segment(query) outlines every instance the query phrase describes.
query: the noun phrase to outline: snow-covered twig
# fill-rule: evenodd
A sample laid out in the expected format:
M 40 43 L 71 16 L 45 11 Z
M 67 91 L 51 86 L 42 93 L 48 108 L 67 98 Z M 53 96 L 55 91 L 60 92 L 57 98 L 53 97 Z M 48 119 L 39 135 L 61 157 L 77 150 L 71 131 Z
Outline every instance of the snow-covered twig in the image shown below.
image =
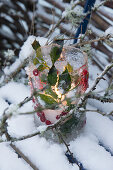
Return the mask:
M 113 99 L 102 96 L 98 95 L 91 94 L 87 97 L 90 98 L 95 99 L 100 101 L 101 102 L 105 103 L 110 102 L 108 103 L 113 103 Z
M 113 111 L 109 112 L 111 113 L 106 113 L 99 110 L 95 110 L 86 109 L 82 110 L 78 110 L 81 112 L 96 112 L 104 116 L 111 116 L 109 115 L 113 116 Z
M 24 136 L 23 136 L 19 138 L 11 138 L 11 142 L 20 141 L 33 137 L 41 134 L 38 130 L 37 132 Z
M 100 80 L 104 78 L 102 77 L 113 67 L 113 63 L 111 63 L 107 65 L 103 71 L 96 79 L 94 82 L 93 86 L 91 87 L 88 93 L 93 92 L 91 91 L 95 90 L 96 87 Z
M 113 110 L 107 115 L 112 115 L 113 117 Z
M 4 76 L 4 80 L 3 81 L 0 85 L 0 87 L 6 84 L 7 83 L 17 75 L 21 69 L 25 67 L 26 63 L 28 62 L 28 58 L 24 60 L 17 68 L 17 69 L 12 72 L 10 72 L 12 73 L 7 76 L 7 75 Z
M 112 36 L 111 35 L 107 35 L 105 36 L 99 37 L 99 38 L 86 41 L 83 41 L 79 43 L 72 45 L 75 47 L 80 47 L 84 45 L 89 44 L 96 42 L 103 41 L 107 39 L 112 38 Z
M 35 91 L 31 96 L 26 99 L 25 99 L 21 102 L 18 104 L 13 105 L 15 104 L 13 104 L 8 107 L 5 109 L 3 114 L 0 119 L 0 135 L 3 135 L 4 133 L 7 134 L 7 122 L 6 124 L 7 119 L 8 119 L 16 113 L 18 112 L 16 111 L 26 103 L 32 99 L 33 95 L 35 95 Z
M 105 0 L 101 2 L 97 5 L 96 3 L 94 6 L 92 10 L 95 12 L 96 11 L 108 1 L 110 0 Z
M 81 110 L 79 109 L 80 112 L 96 112 L 104 116 L 107 115 L 107 114 L 99 110 L 93 110 L 87 109 Z

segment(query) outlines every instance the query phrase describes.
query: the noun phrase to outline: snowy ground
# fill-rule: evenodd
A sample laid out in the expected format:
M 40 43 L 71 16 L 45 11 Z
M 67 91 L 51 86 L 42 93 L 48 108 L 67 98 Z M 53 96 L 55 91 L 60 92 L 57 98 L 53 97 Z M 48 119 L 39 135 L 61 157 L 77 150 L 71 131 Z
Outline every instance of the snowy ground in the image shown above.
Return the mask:
M 87 112 L 87 119 L 86 124 L 83 131 L 77 138 L 70 142 L 70 149 L 73 153 L 75 158 L 81 163 L 84 168 L 80 168 L 83 170 L 113 170 L 113 121 L 107 117 L 101 115 L 97 113 Z M 66 149 L 64 145 L 56 144 L 46 140 L 47 139 L 36 136 L 19 142 L 14 143 L 17 148 L 31 161 L 32 161 L 35 166 L 40 170 L 79 170 L 78 166 L 75 164 L 70 164 L 65 154 Z M 27 97 L 30 96 L 30 91 L 29 87 L 24 85 L 20 83 L 11 82 L 0 88 L 0 118 L 6 108 L 11 104 L 16 104 L 22 101 Z M 5 143 L 0 143 L 0 170 L 32 170 L 32 168 L 21 158 L 18 155 L 11 147 L 8 142 L 3 142 Z M 16 115 L 9 120 L 8 121 L 8 130 L 9 134 L 13 137 L 20 137 L 26 135 L 31 134 L 36 131 L 36 127 L 34 121 L 34 115 Z M 30 55 L 32 55 L 33 52 L 31 48 L 31 43 L 34 41 L 35 37 L 31 36 L 24 45 L 24 49 L 23 46 L 19 56 L 20 57 L 16 61 L 11 67 L 6 67 L 3 72 L 8 75 L 14 71 L 21 63 L 25 59 Z M 94 109 L 96 108 L 108 113 L 113 109 L 113 104 L 104 104 L 93 100 L 89 100 L 88 109 Z M 97 66 L 92 66 L 90 62 L 89 67 L 90 79 L 89 84 L 91 85 L 94 80 L 100 72 Z M 29 102 L 23 106 L 19 111 L 20 112 L 33 111 L 32 102 Z M 97 91 L 105 90 L 107 86 L 107 81 L 101 80 L 98 86 Z M 102 54 L 99 55 L 99 59 L 103 61 L 103 65 L 107 63 Z M 106 35 L 112 32 L 113 26 L 106 31 Z M 46 39 L 38 38 L 42 46 Z M 2 136 L 3 140 L 6 136 Z M 44 3 L 41 0 L 40 3 Z M 30 46 L 28 45 L 30 41 Z M 113 23 L 110 24 L 113 25 Z
M 113 121 L 108 118 L 98 114 L 99 113 L 95 113 L 87 112 L 87 122 L 83 133 L 79 136 L 75 140 L 70 142 L 70 149 L 73 153 L 75 158 L 83 165 L 84 169 L 91 170 L 113 170 Z M 45 140 L 47 139 L 36 136 L 19 142 L 15 142 L 15 144 L 33 163 L 38 169 L 43 170 L 79 170 L 76 164 L 73 165 L 69 163 L 65 154 L 66 149 L 64 145 L 59 145 Z M 16 83 L 12 82 L 0 88 L 0 110 L 2 115 L 5 108 L 8 107 L 8 103 L 18 103 L 24 99 L 25 97 L 30 96 L 30 92 L 29 87 Z M 32 169 L 22 158 L 18 158 L 18 156 L 15 152 L 9 145 L 8 143 L 0 143 L 0 170 L 28 170 Z M 8 130 L 11 136 L 15 137 L 19 137 L 33 133 L 36 129 L 34 122 L 34 118 L 33 115 L 22 115 L 20 116 L 16 116 L 12 118 L 8 121 L 8 126 L 9 124 Z M 19 111 L 21 112 L 33 110 L 31 101 L 23 106 Z M 92 109 L 92 105 L 89 105 L 88 108 Z M 108 108 L 112 109 L 112 105 Z
M 98 113 L 89 112 L 86 114 L 87 118 L 86 125 L 82 133 L 77 138 L 70 142 L 70 149 L 74 155 L 74 156 L 82 165 L 82 170 L 113 170 L 113 121 L 107 117 L 101 115 Z M 21 141 L 14 143 L 17 148 L 40 170 L 77 170 L 80 168 L 75 164 L 70 164 L 66 156 L 65 157 L 66 147 L 62 144 L 63 145 L 53 143 L 45 139 L 37 136 Z M 25 99 L 25 98 L 30 96 L 30 89 L 26 84 L 26 86 L 21 83 L 11 82 L 0 88 L 0 117 L 6 108 L 11 104 L 17 104 Z M 0 143 L 0 170 L 29 170 L 33 169 L 21 158 L 18 155 L 11 147 L 8 143 Z M 8 120 L 8 130 L 9 134 L 13 137 L 21 137 L 25 135 L 31 134 L 37 130 L 34 121 L 34 115 L 16 115 Z M 33 53 L 31 47 L 31 43 L 34 41 L 35 37 L 31 36 L 24 44 L 20 53 L 19 57 L 16 61 L 11 67 L 4 70 L 5 74 L 7 75 L 13 72 L 20 64 L 24 59 Z M 87 107 L 89 109 L 94 109 L 96 108 L 107 113 L 113 110 L 113 104 L 105 104 L 89 99 Z M 94 80 L 101 71 L 99 70 L 97 66 L 92 65 L 89 60 L 89 71 L 90 75 L 89 86 L 90 88 Z M 30 101 L 20 108 L 18 112 L 20 113 L 34 110 L 33 109 L 32 102 Z M 106 89 L 108 85 L 107 81 L 101 80 L 96 90 L 98 92 Z M 47 39 L 37 39 L 43 42 Z M 6 137 L 2 136 L 3 140 Z M 100 93 L 103 94 L 103 92 Z

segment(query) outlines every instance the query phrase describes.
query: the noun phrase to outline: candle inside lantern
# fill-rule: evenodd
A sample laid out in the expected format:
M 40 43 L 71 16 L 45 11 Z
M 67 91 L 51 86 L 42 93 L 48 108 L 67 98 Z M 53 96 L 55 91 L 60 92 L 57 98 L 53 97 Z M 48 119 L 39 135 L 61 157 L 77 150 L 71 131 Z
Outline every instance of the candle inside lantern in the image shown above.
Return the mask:
M 47 124 L 48 125 L 55 123 L 61 117 L 69 113 L 69 105 L 73 104 L 77 104 L 79 100 L 79 96 L 84 93 L 88 86 L 88 73 L 87 58 L 86 54 L 85 54 L 78 49 L 70 46 L 61 48 L 59 45 L 55 44 L 50 46 L 40 47 L 36 52 L 36 56 L 33 58 L 34 64 L 30 62 L 28 74 L 30 78 L 30 82 L 32 90 L 33 93 L 33 89 L 37 91 L 37 94 L 33 99 L 35 109 L 37 112 L 36 116 L 35 114 L 36 119 L 40 119 L 40 121 Z

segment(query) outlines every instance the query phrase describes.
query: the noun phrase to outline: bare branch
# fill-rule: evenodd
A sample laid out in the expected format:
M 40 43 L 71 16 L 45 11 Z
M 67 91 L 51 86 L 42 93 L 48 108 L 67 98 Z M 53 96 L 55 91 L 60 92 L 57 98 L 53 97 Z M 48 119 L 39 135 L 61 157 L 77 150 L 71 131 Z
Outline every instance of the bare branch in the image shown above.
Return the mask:
M 24 154 L 23 153 L 19 148 L 18 149 L 16 145 L 15 147 L 15 145 L 11 143 L 10 145 L 13 149 L 18 155 L 19 156 L 32 167 L 33 170 L 39 170 L 28 157 Z
M 72 45 L 75 47 L 80 47 L 84 45 L 89 44 L 96 42 L 103 41 L 107 39 L 112 38 L 112 36 L 111 35 L 108 35 L 100 37 L 98 39 L 94 39 L 86 41 L 83 41 L 79 43 Z
M 113 103 L 113 99 L 105 97 L 98 95 L 91 94 L 87 96 L 89 97 L 87 98 L 90 98 L 98 100 L 101 102 L 105 103 L 110 102 L 108 103 Z
M 23 136 L 19 138 L 11 138 L 11 142 L 20 141 L 33 137 L 41 134 L 38 130 L 37 132 L 24 136 Z
M 56 129 L 57 134 L 59 138 L 63 143 L 66 147 L 67 149 L 66 154 L 68 152 L 71 156 L 73 160 L 74 161 L 73 153 L 71 151 L 69 147 L 70 145 L 66 143 L 64 139 L 63 138 L 62 134 L 58 131 Z M 75 162 L 78 166 L 79 168 L 79 170 L 81 170 L 81 168 L 79 164 L 80 163 Z
M 87 109 L 81 110 L 79 109 L 80 112 L 96 112 L 104 116 L 108 115 L 106 114 L 108 113 L 105 113 L 99 110 L 93 110 Z

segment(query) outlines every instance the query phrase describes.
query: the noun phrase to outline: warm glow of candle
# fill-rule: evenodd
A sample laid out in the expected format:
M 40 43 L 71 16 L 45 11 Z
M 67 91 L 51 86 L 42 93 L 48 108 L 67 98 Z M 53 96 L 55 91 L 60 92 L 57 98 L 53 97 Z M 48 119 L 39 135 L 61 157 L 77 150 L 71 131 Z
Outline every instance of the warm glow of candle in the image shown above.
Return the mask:
M 60 97 L 61 99 L 62 95 L 56 86 L 55 87 L 55 92 L 58 96 L 59 99 Z

